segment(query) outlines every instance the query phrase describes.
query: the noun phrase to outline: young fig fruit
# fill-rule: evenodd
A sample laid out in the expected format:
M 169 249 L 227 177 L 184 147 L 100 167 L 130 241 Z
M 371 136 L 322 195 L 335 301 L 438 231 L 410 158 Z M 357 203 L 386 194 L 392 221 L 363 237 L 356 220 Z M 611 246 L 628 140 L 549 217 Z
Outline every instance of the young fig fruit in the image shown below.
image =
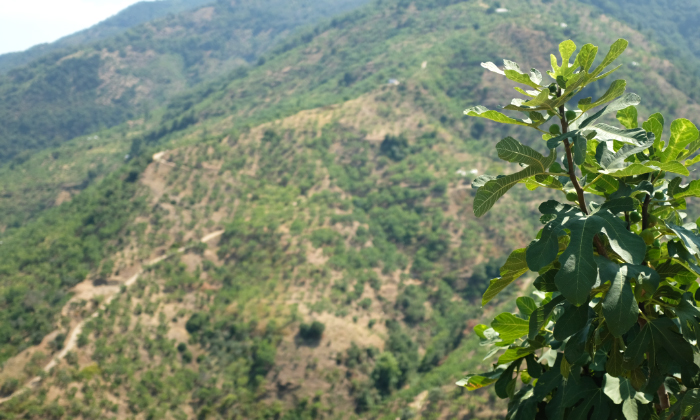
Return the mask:
M 630 221 L 633 223 L 637 223 L 641 221 L 642 219 L 642 217 L 640 213 L 636 211 L 630 213 Z
M 578 200 L 578 196 L 577 193 L 573 192 L 570 192 L 566 194 L 567 201 L 568 200 L 572 202 L 576 202 Z
M 575 111 L 571 110 L 568 111 L 567 110 L 565 115 L 567 121 L 570 121 L 575 119 L 577 115 Z
M 664 197 L 664 193 L 660 191 L 658 191 L 654 194 L 654 198 L 658 200 L 662 200 Z
M 657 216 L 651 215 L 649 215 L 649 227 L 653 227 L 657 225 L 658 224 L 660 220 Z
M 549 132 L 554 135 L 558 135 L 561 134 L 561 131 L 559 126 L 555 124 L 549 127 Z
M 641 232 L 641 236 L 644 241 L 647 245 L 652 245 L 656 238 L 656 232 L 650 229 L 646 229 Z

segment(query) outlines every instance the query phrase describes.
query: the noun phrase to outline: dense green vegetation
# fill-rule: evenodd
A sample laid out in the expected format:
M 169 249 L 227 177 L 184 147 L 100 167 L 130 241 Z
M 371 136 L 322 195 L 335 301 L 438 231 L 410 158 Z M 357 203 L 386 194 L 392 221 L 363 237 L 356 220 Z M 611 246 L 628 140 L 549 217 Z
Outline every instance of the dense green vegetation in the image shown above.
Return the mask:
M 237 67 L 256 63 L 259 56 L 295 28 L 354 7 L 365 0 L 284 2 L 277 0 L 230 2 L 222 0 L 204 8 L 138 25 L 117 36 L 80 46 L 48 53 L 24 66 L 15 68 L 0 76 L 0 94 L 3 98 L 0 108 L 0 162 L 6 162 L 21 153 L 54 146 L 69 139 L 106 127 L 110 127 L 135 118 L 147 117 L 150 108 L 158 106 L 174 94 L 205 79 L 225 74 Z
M 528 99 L 514 99 L 507 109 L 524 113 L 528 120 L 514 119 L 480 105 L 466 110 L 465 114 L 508 124 L 523 125 L 538 131 L 550 152 L 548 157 L 508 136 L 495 145 L 501 160 L 521 163 L 524 169 L 506 176 L 483 176 L 475 181 L 474 214 L 478 217 L 487 213 L 508 190 L 518 183 L 558 190 L 572 205 L 550 200 L 539 205 L 543 227 L 529 246 L 513 251 L 501 269 L 501 276 L 492 280 L 481 301 L 484 305 L 530 269 L 539 275 L 534 284 L 540 293 L 516 299 L 519 314 L 503 313 L 495 317 L 490 327 L 481 323 L 474 329 L 484 345 L 496 345 L 489 356 L 500 354 L 490 373 L 467 376 L 457 384 L 473 391 L 493 383 L 498 397 L 509 400 L 507 419 L 627 419 L 667 418 L 694 419 L 699 413 L 700 367 L 694 356 L 700 352 L 696 335 L 700 330 L 699 287 L 700 225 L 686 222 L 686 198 L 700 196 L 699 180 L 681 186 L 691 167 L 699 161 L 700 131 L 686 118 L 671 122 L 668 142 L 662 138 L 665 122 L 662 114 L 653 114 L 639 128 L 636 94 L 625 92 L 625 79 L 615 80 L 601 98 L 582 98 L 575 108 L 570 102 L 587 85 L 613 73 L 607 69 L 626 49 L 629 41 L 617 39 L 598 66 L 593 66 L 599 48 L 589 43 L 578 49 L 570 39 L 559 44 L 561 62 L 553 57 L 549 82 L 536 69 L 524 75 L 514 63 L 505 61 L 505 71 L 488 62 L 483 66 L 517 83 L 528 85 L 535 91 L 521 91 Z M 623 129 L 597 122 L 606 114 L 614 113 Z M 549 120 L 554 121 L 547 132 L 539 128 Z M 557 149 L 564 155 L 557 163 Z
M 107 129 L 63 143 L 58 129 L 50 142 L 37 138 L 32 147 L 56 146 L 42 152 L 16 154 L 0 172 L 4 204 L 0 213 L 3 309 L 2 348 L 7 370 L 0 372 L 0 393 L 8 395 L 59 351 L 77 321 L 87 319 L 77 346 L 34 389 L 1 405 L 0 414 L 7 418 L 376 418 L 502 418 L 506 410 L 493 390 L 467 394 L 451 385 L 466 371 L 475 371 L 486 352 L 470 330 L 483 316 L 477 299 L 490 280 L 500 275 L 504 251 L 522 247 L 538 233 L 537 209 L 527 188 L 517 187 L 481 221 L 471 216 L 474 171 L 514 173 L 518 166 L 495 162 L 492 137 L 519 136 L 522 130 L 460 119 L 463 107 L 478 102 L 494 104 L 505 95 L 478 66 L 501 55 L 522 61 L 535 53 L 554 51 L 563 37 L 594 42 L 631 33 L 625 26 L 600 19 L 593 8 L 575 3 L 583 12 L 578 21 L 570 16 L 570 2 L 503 2 L 485 6 L 476 1 L 382 0 L 283 38 L 296 23 L 331 14 L 330 9 L 306 8 L 296 15 L 284 12 L 293 4 L 247 15 L 218 1 L 211 20 L 194 21 L 191 13 L 168 17 L 95 44 L 88 52 L 55 64 L 60 55 L 35 62 L 16 99 L 36 83 L 36 103 L 81 112 L 60 102 L 69 86 L 85 98 L 100 98 L 104 59 L 91 52 L 105 48 L 124 63 L 151 49 L 178 64 L 163 61 L 143 72 L 173 77 L 160 88 L 196 85 L 173 96 L 153 89 L 143 107 L 138 87 L 149 86 L 145 78 L 124 98 L 71 121 L 44 107 L 44 126 L 89 133 L 98 119 Z M 618 72 L 649 107 L 677 114 L 697 106 L 692 97 L 663 84 L 672 97 L 657 92 L 660 81 L 673 72 L 694 81 L 693 71 L 672 60 L 665 68 L 643 43 L 628 55 L 640 66 L 625 65 Z M 170 256 L 145 272 L 131 288 L 123 288 L 107 306 L 102 296 L 71 299 L 71 287 L 86 277 L 98 284 L 121 281 L 155 256 Z M 14 354 L 42 340 L 53 329 L 58 334 L 31 357 Z M 74 195 L 68 202 L 47 210 L 65 183 Z M 499 310 L 513 311 L 513 289 L 494 300 Z M 253 41 L 236 45 L 234 24 L 251 30 Z M 197 239 L 222 228 L 220 241 L 202 245 Z M 181 31 L 166 39 L 156 34 L 176 27 Z M 218 78 L 217 72 L 241 64 L 241 68 Z M 151 155 L 166 151 L 159 163 L 149 163 Z M 547 13 L 551 22 L 535 19 L 533 13 Z M 603 93 L 591 88 L 586 93 L 598 98 Z M 124 118 L 143 118 L 120 126 Z M 56 95 L 51 105 L 42 95 Z M 525 141 L 539 149 L 541 141 Z M 246 10 L 254 3 L 237 3 Z
M 69 297 L 67 290 L 83 280 L 92 271 L 96 271 L 104 259 L 115 253 L 121 246 L 120 238 L 135 215 L 145 210 L 143 198 L 139 198 L 138 175 L 145 165 L 136 163 L 113 174 L 99 184 L 88 189 L 70 203 L 47 211 L 33 223 L 17 230 L 9 237 L 5 237 L 0 248 L 0 272 L 2 276 L 0 336 L 0 359 L 4 360 L 29 346 L 39 344 L 46 334 L 54 330 L 57 312 L 63 307 Z

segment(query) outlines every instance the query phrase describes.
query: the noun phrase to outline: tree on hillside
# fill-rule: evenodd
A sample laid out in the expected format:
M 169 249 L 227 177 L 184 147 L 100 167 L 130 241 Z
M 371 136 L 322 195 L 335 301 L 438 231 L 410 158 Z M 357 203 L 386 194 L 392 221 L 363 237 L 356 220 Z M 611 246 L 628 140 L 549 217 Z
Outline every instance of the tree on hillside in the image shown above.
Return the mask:
M 528 270 L 537 273 L 534 296 L 517 297 L 518 314 L 501 313 L 488 325 L 474 327 L 483 345 L 494 346 L 488 357 L 498 356 L 491 372 L 464 377 L 458 384 L 472 391 L 494 383 L 498 397 L 509 400 L 507 419 L 630 419 L 691 419 L 700 416 L 700 320 L 698 278 L 700 274 L 700 237 L 697 223 L 686 222 L 686 198 L 700 196 L 700 180 L 682 184 L 690 166 L 700 161 L 700 132 L 688 119 L 672 121 L 668 141 L 661 140 L 665 123 L 662 115 L 653 113 L 639 128 L 636 106 L 641 98 L 625 91 L 627 82 L 616 79 L 599 99 L 584 98 L 570 108 L 566 105 L 586 86 L 612 74 L 619 66 L 604 72 L 626 49 L 628 41 L 617 40 L 596 67 L 597 46 L 584 45 L 570 64 L 576 46 L 570 39 L 560 44 L 561 65 L 552 55 L 551 85 L 543 82 L 543 76 L 536 68 L 524 73 L 515 62 L 504 60 L 504 70 L 489 62 L 482 66 L 528 88 L 514 88 L 526 99 L 516 98 L 503 109 L 526 114 L 522 120 L 479 106 L 465 110 L 466 115 L 531 128 L 541 133 L 543 141 L 533 149 L 508 136 L 495 145 L 500 159 L 521 165 L 520 171 L 504 176 L 481 176 L 473 183 L 477 190 L 473 205 L 474 214 L 480 218 L 511 188 L 521 182 L 531 191 L 542 187 L 561 192 L 562 201 L 550 200 L 540 204 L 542 229 L 528 247 L 513 251 L 482 297 L 483 306 Z M 599 122 L 614 112 L 622 128 Z

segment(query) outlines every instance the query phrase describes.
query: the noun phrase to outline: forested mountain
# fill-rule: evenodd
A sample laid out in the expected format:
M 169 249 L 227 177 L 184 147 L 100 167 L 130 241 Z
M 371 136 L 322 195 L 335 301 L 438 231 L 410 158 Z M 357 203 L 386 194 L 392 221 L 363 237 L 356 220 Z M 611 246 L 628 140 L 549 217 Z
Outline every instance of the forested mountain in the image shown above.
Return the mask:
M 0 162 L 6 162 L 26 149 L 27 153 L 59 144 L 63 141 L 101 128 L 113 126 L 144 115 L 173 95 L 201 81 L 228 73 L 233 69 L 256 62 L 261 54 L 295 28 L 341 12 L 364 2 L 366 0 L 300 0 L 296 1 L 264 0 L 222 1 L 191 11 L 138 25 L 117 36 L 90 44 L 51 52 L 24 66 L 15 68 L 0 77 L 0 150 Z
M 7 418 L 333 419 L 338 418 L 504 418 L 491 390 L 468 394 L 451 384 L 466 371 L 487 363 L 471 328 L 485 315 L 477 299 L 503 262 L 496 257 L 522 245 L 539 230 L 536 204 L 526 200 L 520 185 L 480 220 L 473 218 L 471 181 L 477 174 L 509 172 L 493 160 L 495 140 L 509 134 L 543 152 L 542 139 L 463 119 L 463 109 L 480 103 L 493 108 L 512 93 L 500 90 L 480 63 L 505 58 L 545 71 L 550 62 L 540 61 L 564 39 L 605 47 L 620 36 L 631 41 L 616 77 L 628 79 L 627 90 L 641 95 L 640 119 L 660 110 L 668 119 L 697 116 L 696 70 L 660 53 L 663 48 L 638 30 L 590 5 L 571 0 L 521 1 L 379 0 L 287 35 L 300 16 L 330 15 L 331 11 L 282 2 L 263 19 L 262 9 L 244 19 L 225 2 L 143 25 L 67 58 L 45 57 L 28 68 L 38 72 L 22 83 L 15 72 L 5 82 L 28 90 L 40 79 L 47 89 L 54 87 L 44 76 L 70 62 L 76 72 L 113 62 L 115 84 L 92 91 L 93 98 L 129 85 L 131 103 L 105 105 L 125 114 L 99 130 L 86 124 L 83 137 L 35 144 L 37 150 L 0 166 L 0 361 L 0 393 L 10 398 L 0 404 L 0 413 Z M 235 27 L 234 22 L 248 29 L 219 45 L 213 36 Z M 506 294 L 485 310 L 513 307 Z M 34 108 L 65 106 L 35 97 Z M 35 122 L 27 108 L 16 108 L 13 115 Z M 176 56 L 179 64 L 171 74 L 163 62 Z M 19 93 L 8 102 L 19 104 L 32 98 Z M 173 77 L 159 85 L 153 77 Z M 529 288 L 528 281 L 510 287 Z M 37 375 L 28 389 L 20 388 Z
M 77 47 L 120 34 L 133 27 L 163 17 L 171 13 L 175 14 L 201 6 L 212 2 L 212 0 L 160 0 L 158 1 L 144 1 L 131 5 L 119 13 L 89 28 L 67 36 L 51 43 L 41 44 L 21 52 L 14 52 L 0 55 L 0 73 L 5 73 L 13 68 L 27 64 L 33 60 L 52 52 L 73 47 Z

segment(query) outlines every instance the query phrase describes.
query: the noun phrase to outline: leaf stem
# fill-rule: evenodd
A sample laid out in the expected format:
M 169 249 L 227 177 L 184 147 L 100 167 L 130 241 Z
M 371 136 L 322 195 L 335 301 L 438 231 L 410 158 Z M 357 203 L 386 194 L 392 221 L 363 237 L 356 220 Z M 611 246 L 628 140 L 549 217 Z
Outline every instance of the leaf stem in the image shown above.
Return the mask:
M 597 181 L 605 174 L 599 174 L 596 178 L 585 186 L 583 187 L 583 191 L 585 191 Z
M 580 208 L 585 215 L 589 214 L 585 200 L 584 192 L 579 183 L 576 175 L 571 148 L 568 138 L 564 138 L 564 144 L 566 153 L 570 179 L 576 191 Z M 562 134 L 567 134 L 569 126 L 565 116 L 566 114 L 564 103 L 559 108 L 559 112 Z M 607 252 L 601 240 L 598 235 L 594 235 L 594 244 L 598 252 L 598 254 L 607 258 L 608 256 Z M 562 92 L 560 87 L 557 87 L 557 97 L 561 97 Z
M 650 223 L 648 210 L 651 199 L 651 195 L 647 195 L 644 201 L 642 208 L 642 230 L 644 230 L 648 228 Z

